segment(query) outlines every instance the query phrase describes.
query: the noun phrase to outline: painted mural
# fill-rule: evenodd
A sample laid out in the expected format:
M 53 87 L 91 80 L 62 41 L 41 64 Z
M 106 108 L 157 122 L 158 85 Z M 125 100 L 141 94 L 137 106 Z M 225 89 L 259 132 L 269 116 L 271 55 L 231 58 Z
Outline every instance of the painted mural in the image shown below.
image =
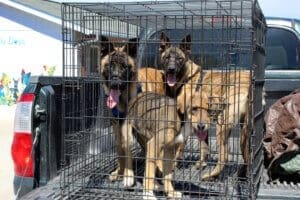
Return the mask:
M 19 76 L 17 77 L 12 77 L 10 76 L 6 73 L 2 72 L 0 76 L 0 105 L 5 105 L 10 106 L 16 103 L 20 95 L 25 88 L 29 83 L 31 74 L 31 72 L 27 71 L 24 69 L 22 69 Z M 51 66 L 46 65 L 42 66 L 42 71 L 41 75 L 49 76 L 53 76 L 54 72 L 55 72 L 56 66 Z
M 5 7 L 0 7 L 0 53 L 1 57 L 0 62 L 0 106 L 10 106 L 15 104 L 24 89 L 28 85 L 31 76 L 62 76 L 62 53 L 61 28 L 60 24 L 50 23 L 47 18 L 43 19 L 32 15 L 32 13 L 28 14 L 25 12 L 17 12 L 14 8 L 3 6 Z

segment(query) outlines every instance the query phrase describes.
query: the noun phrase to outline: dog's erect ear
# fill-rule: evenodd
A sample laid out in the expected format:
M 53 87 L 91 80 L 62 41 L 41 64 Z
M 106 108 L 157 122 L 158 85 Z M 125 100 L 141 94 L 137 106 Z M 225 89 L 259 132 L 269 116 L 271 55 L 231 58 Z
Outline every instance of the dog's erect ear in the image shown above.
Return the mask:
M 102 58 L 107 55 L 111 52 L 114 51 L 114 47 L 113 45 L 106 36 L 101 36 L 101 48 L 100 52 L 101 54 L 101 58 Z
M 164 51 L 165 51 L 165 49 L 170 47 L 170 40 L 167 35 L 163 32 L 162 31 L 160 38 L 160 45 L 159 49 L 160 53 Z
M 128 54 L 129 55 L 134 58 L 136 57 L 137 53 L 138 46 L 139 40 L 138 38 L 131 38 L 133 39 L 129 39 L 127 44 L 125 46 L 123 51 L 127 52 Z
M 191 50 L 191 37 L 189 33 L 185 38 L 183 38 L 179 46 L 180 49 L 187 54 L 190 54 Z

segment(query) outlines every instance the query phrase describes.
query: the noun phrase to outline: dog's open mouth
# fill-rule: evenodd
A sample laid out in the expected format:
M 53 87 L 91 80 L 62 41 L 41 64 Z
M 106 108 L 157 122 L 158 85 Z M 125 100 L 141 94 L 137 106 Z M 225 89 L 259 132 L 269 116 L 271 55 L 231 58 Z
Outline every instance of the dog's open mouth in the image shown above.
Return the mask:
M 207 139 L 208 135 L 208 131 L 207 130 L 203 131 L 200 130 L 196 128 L 194 128 L 194 132 L 198 139 L 198 140 L 203 141 L 205 141 Z
M 175 86 L 176 82 L 176 75 L 173 73 L 168 73 L 167 76 L 167 84 L 171 87 Z
M 107 103 L 106 101 L 108 108 L 110 108 L 111 109 L 115 107 L 119 102 L 119 97 L 121 94 L 120 90 L 118 89 L 111 89 L 109 93 L 109 95 L 107 99 Z

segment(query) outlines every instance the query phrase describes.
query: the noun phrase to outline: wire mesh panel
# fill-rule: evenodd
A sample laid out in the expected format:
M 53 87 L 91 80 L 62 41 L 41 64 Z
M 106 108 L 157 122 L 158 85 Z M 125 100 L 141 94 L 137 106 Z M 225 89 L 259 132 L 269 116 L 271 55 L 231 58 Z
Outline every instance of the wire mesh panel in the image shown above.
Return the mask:
M 64 77 L 63 98 L 63 168 L 61 178 L 61 198 L 74 199 L 133 199 L 176 198 L 181 199 L 218 198 L 255 198 L 261 172 L 262 160 L 262 151 L 261 146 L 263 130 L 263 112 L 262 101 L 264 70 L 265 21 L 256 0 L 207 0 L 187 1 L 140 1 L 101 3 L 66 3 L 62 4 Z

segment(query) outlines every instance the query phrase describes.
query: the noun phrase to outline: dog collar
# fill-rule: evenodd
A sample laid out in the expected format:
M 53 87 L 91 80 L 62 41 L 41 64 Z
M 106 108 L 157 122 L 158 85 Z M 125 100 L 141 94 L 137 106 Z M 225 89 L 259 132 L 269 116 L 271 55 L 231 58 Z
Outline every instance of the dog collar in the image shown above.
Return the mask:
M 118 118 L 125 118 L 126 114 L 126 112 L 122 112 L 117 109 L 117 107 L 115 107 L 112 109 L 111 110 L 113 117 Z

